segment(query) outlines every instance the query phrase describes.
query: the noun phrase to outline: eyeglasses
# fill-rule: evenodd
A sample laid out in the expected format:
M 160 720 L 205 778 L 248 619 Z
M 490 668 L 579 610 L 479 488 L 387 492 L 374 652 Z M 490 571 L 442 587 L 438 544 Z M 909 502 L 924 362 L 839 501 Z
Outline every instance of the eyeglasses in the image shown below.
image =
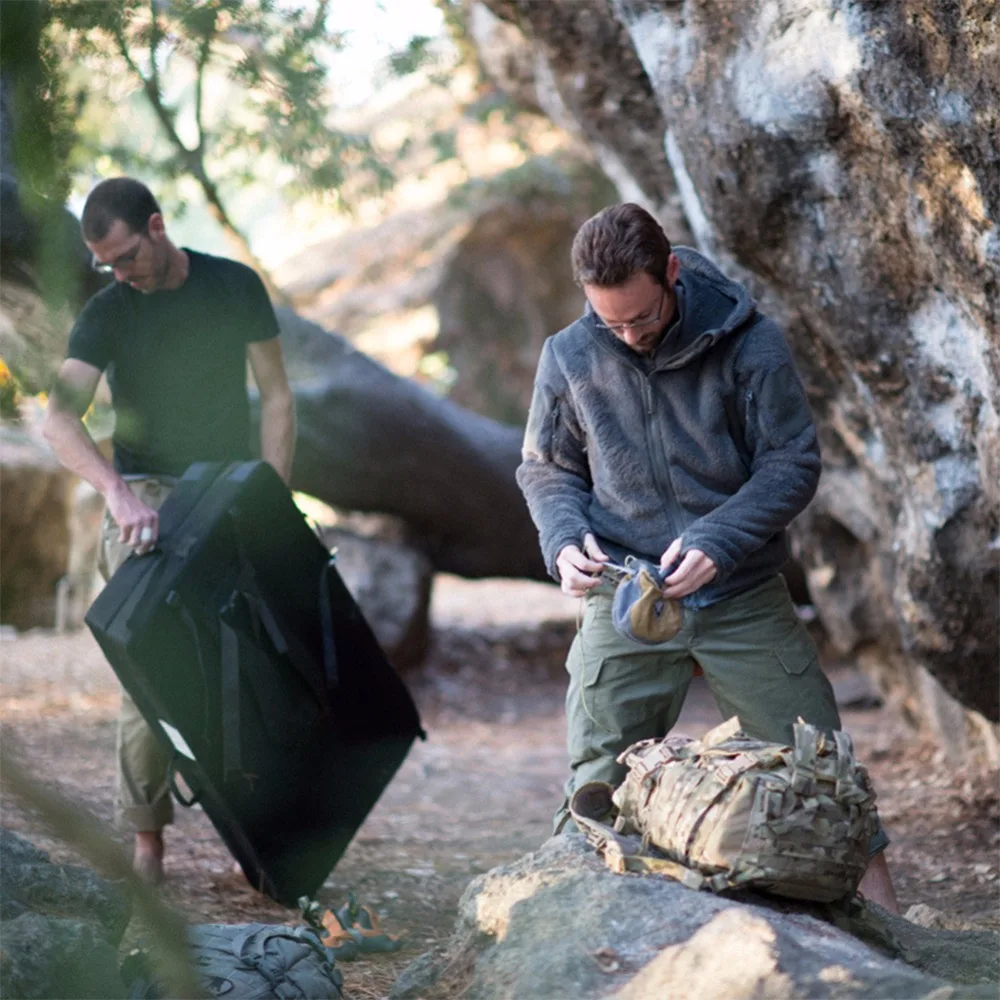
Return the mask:
M 97 272 L 103 274 L 111 274 L 116 270 L 125 269 L 131 266 L 135 261 L 141 249 L 143 237 L 140 235 L 139 240 L 136 244 L 133 249 L 121 255 L 111 262 L 101 262 L 95 257 L 92 258 L 92 269 Z
M 661 289 L 661 294 L 658 303 L 655 315 L 646 319 L 638 319 L 628 322 L 611 324 L 607 323 L 598 317 L 597 325 L 610 332 L 616 335 L 622 334 L 627 329 L 635 330 L 650 326 L 660 321 L 662 313 L 664 299 L 666 289 Z

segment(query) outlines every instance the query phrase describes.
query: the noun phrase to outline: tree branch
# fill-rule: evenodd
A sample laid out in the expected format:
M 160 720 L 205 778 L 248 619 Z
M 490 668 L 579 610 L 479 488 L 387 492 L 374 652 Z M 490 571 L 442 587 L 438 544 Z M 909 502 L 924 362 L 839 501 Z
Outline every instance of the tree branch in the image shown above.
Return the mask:
M 193 152 L 185 146 L 176 131 L 170 111 L 163 103 L 159 88 L 158 77 L 155 72 L 155 58 L 151 58 L 153 69 L 149 79 L 144 75 L 132 56 L 128 46 L 128 42 L 120 26 L 115 24 L 114 35 L 121 55 L 128 66 L 141 82 L 145 94 L 169 140 L 189 162 Z M 151 39 L 151 57 L 153 56 L 153 40 Z
M 329 5 L 329 0 L 320 0 L 317 7 L 308 35 L 311 39 L 320 36 L 323 32 Z
M 156 58 L 156 51 L 160 39 L 159 24 L 156 7 L 156 0 L 150 0 L 151 29 L 149 50 L 150 54 L 150 79 L 158 93 L 160 89 L 159 75 Z
M 202 37 L 196 65 L 195 106 L 194 110 L 197 138 L 197 150 L 199 155 L 203 154 L 205 146 L 205 137 L 203 125 L 203 90 L 204 76 L 211 52 L 211 44 L 214 38 L 216 20 L 213 12 L 211 21 L 206 32 Z

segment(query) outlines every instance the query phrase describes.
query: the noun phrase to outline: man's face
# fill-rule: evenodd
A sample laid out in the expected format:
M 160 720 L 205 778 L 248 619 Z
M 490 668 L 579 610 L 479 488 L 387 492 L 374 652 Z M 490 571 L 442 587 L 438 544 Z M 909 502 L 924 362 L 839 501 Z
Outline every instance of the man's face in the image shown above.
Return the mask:
M 672 287 L 666 287 L 643 271 L 634 275 L 621 285 L 606 287 L 584 284 L 584 292 L 602 324 L 615 336 L 637 353 L 648 353 L 655 349 L 673 315 L 674 301 Z
M 167 266 L 166 249 L 163 238 L 162 218 L 155 214 L 148 223 L 146 232 L 134 232 L 123 220 L 115 220 L 102 240 L 85 243 L 93 255 L 95 267 L 109 266 L 116 280 L 127 283 L 140 292 L 149 293 L 160 289 L 166 276 Z

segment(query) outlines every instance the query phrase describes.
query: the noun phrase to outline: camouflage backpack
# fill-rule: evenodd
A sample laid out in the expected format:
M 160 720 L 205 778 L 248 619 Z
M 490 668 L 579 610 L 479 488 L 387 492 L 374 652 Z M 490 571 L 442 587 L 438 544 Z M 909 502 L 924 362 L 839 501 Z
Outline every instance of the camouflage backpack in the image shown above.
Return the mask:
M 849 735 L 836 731 L 832 738 L 800 720 L 795 726 L 795 747 L 754 740 L 741 731 L 735 716 L 698 740 L 675 736 L 635 743 L 618 758 L 630 768 L 619 790 L 595 781 L 579 788 L 570 802 L 573 818 L 615 871 L 659 872 L 692 887 L 718 891 L 742 885 L 793 898 L 832 901 L 853 894 L 868 864 L 868 844 L 877 827 L 873 793 L 866 770 L 856 763 Z

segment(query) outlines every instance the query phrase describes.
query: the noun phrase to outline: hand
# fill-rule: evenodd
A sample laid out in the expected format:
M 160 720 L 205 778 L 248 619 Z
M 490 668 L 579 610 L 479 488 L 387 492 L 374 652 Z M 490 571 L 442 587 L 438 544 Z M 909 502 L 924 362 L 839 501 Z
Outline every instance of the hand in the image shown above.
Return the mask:
M 701 549 L 693 548 L 688 550 L 680 564 L 674 572 L 664 580 L 663 595 L 669 599 L 677 599 L 692 593 L 713 579 L 717 573 L 717 566 Z M 661 569 L 666 569 L 678 558 L 682 544 L 682 538 L 676 538 L 661 557 L 660 564 Z
M 556 564 L 560 577 L 562 592 L 573 597 L 581 597 L 601 583 L 600 577 L 596 575 L 600 572 L 603 563 L 608 561 L 609 557 L 600 549 L 593 534 L 587 533 L 584 538 L 583 551 L 576 545 L 565 546 L 558 554 Z
M 141 502 L 123 482 L 107 495 L 108 510 L 120 530 L 120 541 L 132 548 L 137 555 L 143 555 L 152 550 L 158 538 L 158 513 Z

